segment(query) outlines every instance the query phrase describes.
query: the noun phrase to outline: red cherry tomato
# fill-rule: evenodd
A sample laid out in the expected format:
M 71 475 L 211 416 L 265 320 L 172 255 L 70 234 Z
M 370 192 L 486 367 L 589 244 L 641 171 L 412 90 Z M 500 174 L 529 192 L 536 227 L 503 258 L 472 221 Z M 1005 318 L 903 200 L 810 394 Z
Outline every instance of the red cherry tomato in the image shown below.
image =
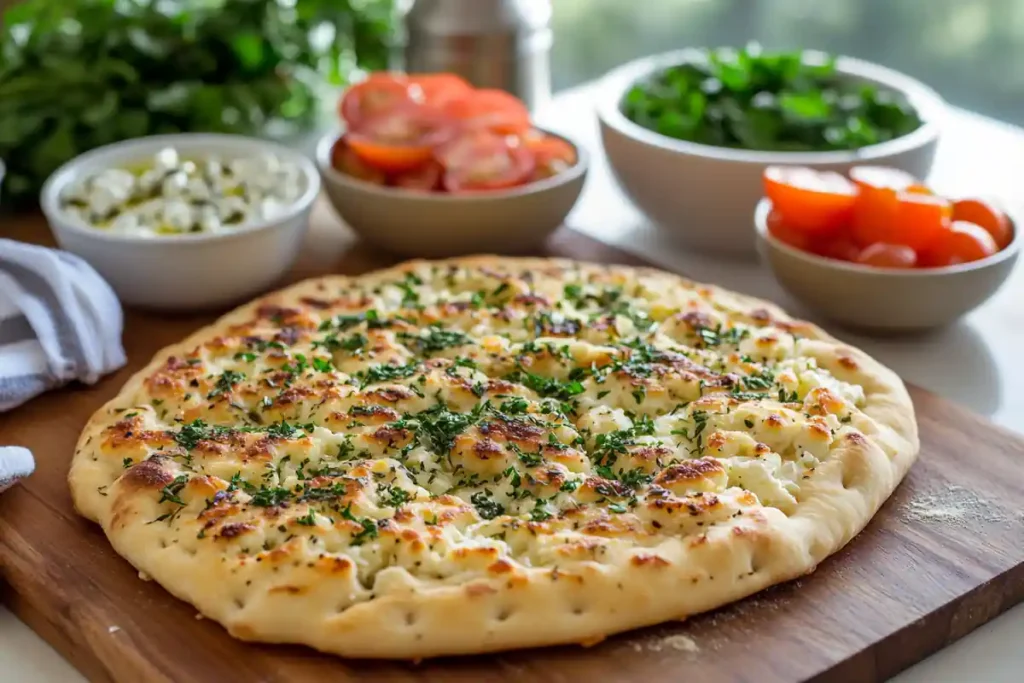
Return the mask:
M 407 189 L 423 191 L 432 191 L 441 189 L 441 182 L 444 170 L 439 163 L 431 159 L 420 167 L 393 175 L 390 180 L 390 184 Z
M 965 221 L 954 221 L 948 229 L 943 231 L 929 249 L 921 254 L 921 264 L 927 267 L 940 267 L 976 261 L 990 256 L 998 251 L 998 247 L 990 234 L 981 226 Z
M 876 243 L 868 246 L 857 256 L 856 262 L 860 264 L 888 268 L 913 268 L 917 263 L 918 257 L 916 252 L 908 246 L 900 244 Z
M 863 246 L 881 242 L 903 244 L 917 250 L 926 248 L 949 223 L 952 217 L 952 203 L 945 198 L 929 194 L 901 192 L 884 189 L 862 189 L 855 209 L 851 235 L 857 243 Z
M 925 249 L 951 220 L 952 206 L 948 200 L 934 195 L 911 175 L 896 169 L 877 167 L 855 167 L 850 172 L 851 179 L 858 185 L 858 196 L 853 213 L 852 232 L 854 240 L 863 247 L 876 243 L 904 244 L 916 250 Z
M 778 211 L 773 209 L 768 215 L 767 220 L 767 229 L 770 234 L 783 243 L 799 250 L 806 251 L 811 251 L 811 241 L 810 237 L 806 232 L 793 229 L 786 224 Z
M 470 96 L 474 91 L 472 86 L 462 78 L 453 74 L 443 73 L 435 74 L 416 74 L 408 76 L 409 83 L 414 89 L 419 88 L 423 102 L 431 106 L 442 107 L 455 100 Z
M 346 143 L 345 138 L 340 138 L 332 147 L 331 162 L 332 166 L 335 170 L 363 181 L 381 185 L 385 184 L 386 178 L 384 172 L 367 164 L 357 155 L 350 148 Z
M 844 261 L 856 261 L 860 254 L 860 249 L 850 238 L 843 235 L 838 236 L 815 242 L 812 246 L 811 251 L 816 254 L 828 258 Z
M 371 75 L 367 80 L 350 87 L 343 96 L 339 104 L 339 113 L 350 127 L 358 126 L 369 119 L 378 117 L 398 107 L 414 104 L 414 99 L 408 82 L 403 76 L 385 73 Z
M 458 130 L 449 118 L 435 109 L 422 105 L 406 105 L 392 110 L 382 115 L 365 121 L 346 134 L 347 144 L 366 162 L 387 172 L 400 172 L 415 169 L 430 161 L 434 147 L 449 141 Z
M 500 90 L 483 89 L 474 91 L 466 96 L 455 99 L 447 103 L 443 108 L 446 113 L 459 121 L 468 128 L 489 130 L 501 134 L 523 134 L 531 128 L 529 111 L 521 101 L 512 95 Z
M 973 223 L 981 227 L 991 235 L 1000 250 L 1005 248 L 1012 240 L 1012 227 L 1008 215 L 998 207 L 987 201 L 979 199 L 969 199 L 954 202 L 952 212 L 954 220 Z
M 887 189 L 897 191 L 907 191 L 914 187 L 917 192 L 931 193 L 930 191 L 913 176 L 906 172 L 895 168 L 871 166 L 856 166 L 849 171 L 850 179 L 859 186 L 878 189 Z
M 816 171 L 810 168 L 796 167 L 770 166 L 765 170 L 763 178 L 766 195 L 771 199 L 774 208 L 790 228 L 814 235 L 825 235 L 841 231 L 849 220 L 856 198 L 856 188 L 849 180 L 837 173 Z
M 532 152 L 516 140 L 480 131 L 470 131 L 440 149 L 437 158 L 445 168 L 443 181 L 445 189 L 455 192 L 501 189 L 523 184 L 530 179 L 536 167 L 536 160 Z
M 538 131 L 532 131 L 521 138 L 523 143 L 534 155 L 536 159 L 536 167 L 533 180 L 542 179 L 556 175 L 575 164 L 577 159 L 576 151 L 570 143 L 561 138 Z

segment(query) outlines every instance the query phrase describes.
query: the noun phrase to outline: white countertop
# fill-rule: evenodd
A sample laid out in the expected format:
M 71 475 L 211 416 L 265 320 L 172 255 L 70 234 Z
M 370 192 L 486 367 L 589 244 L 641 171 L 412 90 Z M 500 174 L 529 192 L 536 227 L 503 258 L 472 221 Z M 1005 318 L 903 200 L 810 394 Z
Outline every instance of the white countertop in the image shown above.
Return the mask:
M 998 294 L 957 326 L 931 336 L 909 340 L 877 340 L 836 332 L 896 370 L 905 379 L 940 394 L 1008 428 L 1024 432 L 1024 394 L 1011 388 L 1024 386 L 1024 364 L 1019 363 L 1024 340 L 1024 260 Z M 592 236 L 635 253 L 663 267 L 702 280 L 777 301 L 791 311 L 804 314 L 765 271 L 748 262 L 713 260 L 686 254 L 648 226 L 642 217 L 618 194 L 600 156 L 587 87 L 561 94 L 543 120 L 549 127 L 560 130 L 589 146 L 596 156 L 584 196 L 568 223 Z M 932 183 L 960 194 L 974 193 L 991 194 L 1019 204 L 1024 178 L 1024 131 L 967 112 L 954 112 L 939 151 Z M 1024 664 L 1024 603 L 893 679 L 894 683 L 1008 683 L 1021 681 Z M 0 680 L 16 683 L 75 683 L 84 680 L 80 674 L 7 610 L 0 605 Z

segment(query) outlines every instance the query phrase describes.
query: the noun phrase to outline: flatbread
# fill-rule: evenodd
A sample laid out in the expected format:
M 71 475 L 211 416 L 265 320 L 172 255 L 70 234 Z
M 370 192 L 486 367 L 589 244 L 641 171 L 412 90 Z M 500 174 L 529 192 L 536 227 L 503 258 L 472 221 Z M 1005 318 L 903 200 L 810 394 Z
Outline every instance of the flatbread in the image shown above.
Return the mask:
M 69 480 L 77 510 L 102 526 L 114 548 L 141 571 L 240 639 L 305 645 L 351 657 L 418 658 L 567 643 L 592 643 L 612 633 L 697 614 L 807 573 L 861 530 L 903 477 L 920 449 L 912 404 L 899 377 L 871 358 L 769 304 L 654 270 L 553 260 L 478 257 L 438 262 L 412 262 L 359 277 L 338 276 L 306 281 L 242 307 L 162 352 L 88 422 L 76 450 Z

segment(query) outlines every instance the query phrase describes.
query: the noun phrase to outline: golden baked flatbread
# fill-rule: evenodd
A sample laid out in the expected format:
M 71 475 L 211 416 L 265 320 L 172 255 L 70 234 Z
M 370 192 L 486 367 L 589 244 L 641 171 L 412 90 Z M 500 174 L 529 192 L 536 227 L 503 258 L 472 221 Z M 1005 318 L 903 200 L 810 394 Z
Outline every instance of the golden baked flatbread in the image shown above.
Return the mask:
M 917 430 L 909 395 L 894 373 L 809 324 L 792 320 L 774 306 L 659 271 L 556 260 L 481 257 L 437 262 L 413 262 L 359 277 L 331 277 L 304 282 L 242 307 L 158 355 L 91 419 L 79 441 L 69 478 L 80 513 L 100 523 L 116 550 L 143 572 L 241 639 L 296 643 L 352 657 L 414 658 L 596 640 L 612 633 L 696 614 L 806 573 L 858 533 L 902 478 L 918 452 Z

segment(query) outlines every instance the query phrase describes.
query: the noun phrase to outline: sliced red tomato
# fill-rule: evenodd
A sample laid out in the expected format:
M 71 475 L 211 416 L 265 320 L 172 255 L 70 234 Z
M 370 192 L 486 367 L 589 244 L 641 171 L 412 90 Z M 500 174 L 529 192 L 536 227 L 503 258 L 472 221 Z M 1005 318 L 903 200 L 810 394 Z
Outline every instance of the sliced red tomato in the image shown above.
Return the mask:
M 417 168 L 393 175 L 390 179 L 390 184 L 410 190 L 432 191 L 441 189 L 441 183 L 444 170 L 439 163 L 432 159 Z
M 577 156 L 575 148 L 564 139 L 538 131 L 531 131 L 522 137 L 522 142 L 534 155 L 536 159 L 536 168 L 533 175 L 535 180 L 554 176 L 572 166 L 577 162 Z
M 340 138 L 334 145 L 332 149 L 331 162 L 334 169 L 345 174 L 364 181 L 382 185 L 386 183 L 386 177 L 384 172 L 365 163 L 346 143 L 345 138 Z
M 770 166 L 765 170 L 763 178 L 765 191 L 782 218 L 789 227 L 813 235 L 833 234 L 843 229 L 848 222 L 856 199 L 856 186 L 843 176 L 833 172 L 822 172 L 803 167 Z
M 532 152 L 513 138 L 504 137 L 483 131 L 468 131 L 439 149 L 437 158 L 446 169 L 443 180 L 444 187 L 451 192 L 489 190 L 512 187 L 529 181 L 536 167 L 536 160 Z
M 352 86 L 345 92 L 339 104 L 339 113 L 350 127 L 359 126 L 369 119 L 376 118 L 398 107 L 409 105 L 415 103 L 409 82 L 402 76 L 388 73 L 379 73 L 370 76 L 367 80 Z
M 523 103 L 514 96 L 504 91 L 491 89 L 481 89 L 447 103 L 444 107 L 444 111 L 467 127 L 489 130 L 501 134 L 523 134 L 531 128 L 529 111 Z
M 472 86 L 465 80 L 457 75 L 446 73 L 438 73 L 436 74 L 412 74 L 408 76 L 409 83 L 420 90 L 423 102 L 431 106 L 442 107 L 455 100 L 470 96 L 474 91 Z
M 993 255 L 998 251 L 998 247 L 990 234 L 981 226 L 965 221 L 954 221 L 950 227 L 942 232 L 938 238 L 920 257 L 922 265 L 929 267 L 940 267 L 971 262 Z
M 917 264 L 918 255 L 911 247 L 900 244 L 876 243 L 870 245 L 861 251 L 856 259 L 857 263 L 879 267 L 892 268 L 912 268 Z
M 999 250 L 1009 245 L 1013 237 L 1011 221 L 1006 213 L 989 201 L 978 199 L 968 199 L 954 202 L 952 216 L 954 220 L 970 222 L 980 226 L 992 236 Z
M 431 158 L 435 147 L 449 141 L 457 132 L 457 128 L 450 118 L 437 110 L 423 105 L 407 105 L 392 110 L 380 116 L 367 120 L 350 131 L 346 136 L 348 144 L 367 163 L 388 172 L 400 172 L 414 169 L 428 162 Z

